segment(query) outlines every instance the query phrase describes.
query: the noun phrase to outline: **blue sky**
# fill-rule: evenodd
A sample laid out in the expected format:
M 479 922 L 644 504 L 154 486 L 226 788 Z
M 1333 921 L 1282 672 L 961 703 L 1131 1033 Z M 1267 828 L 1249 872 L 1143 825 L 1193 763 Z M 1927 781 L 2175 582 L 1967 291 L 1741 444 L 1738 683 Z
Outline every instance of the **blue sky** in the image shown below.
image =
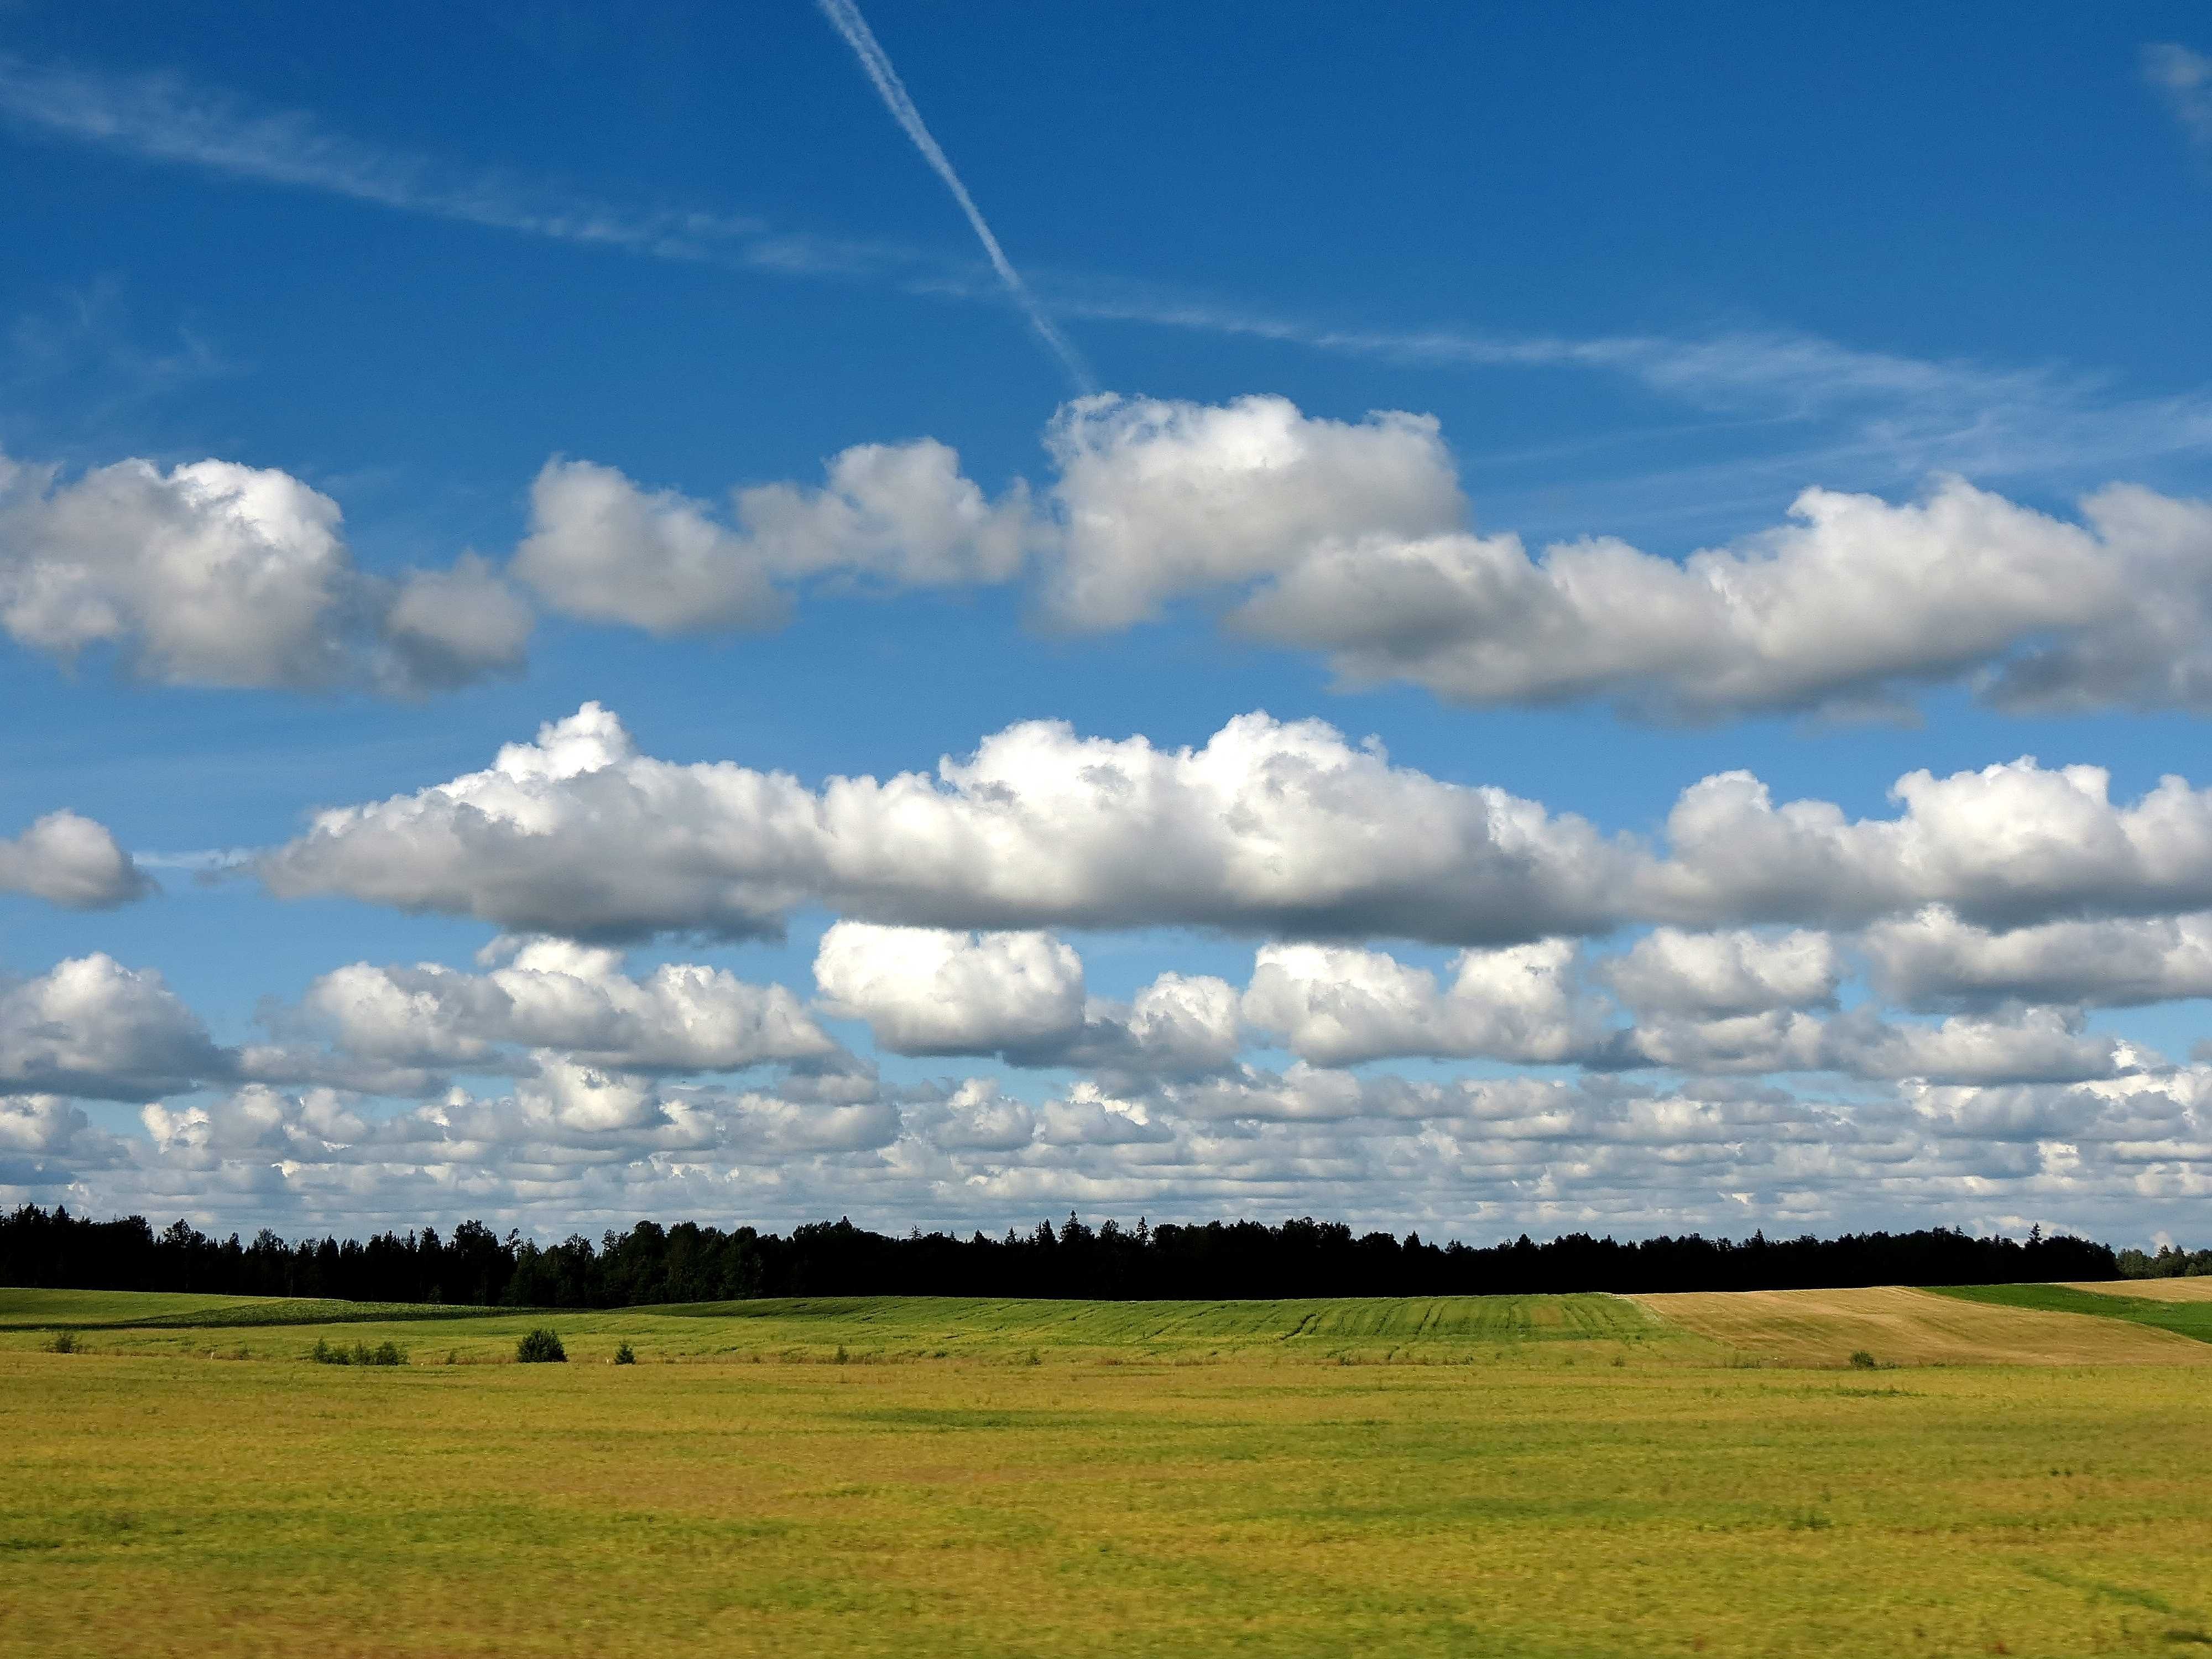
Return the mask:
M 783 8 L 0 8 L 0 838 L 77 815 L 0 856 L 1 1198 L 341 1230 L 479 1212 L 550 1231 L 642 1213 L 994 1225 L 1051 1213 L 1322 1213 L 1449 1234 L 2045 1221 L 2133 1242 L 2186 1232 L 2212 1178 L 2212 1073 L 2198 1057 L 2212 950 L 2203 623 L 2212 614 L 2212 412 L 2202 276 L 2212 249 L 2212 36 L 2190 6 L 1716 8 L 1100 9 L 868 5 L 864 21 L 1073 364 L 1043 338 L 825 10 Z M 769 819 L 633 762 L 887 781 L 1037 720 L 1066 722 L 933 817 Z M 581 774 L 402 808 L 592 702 L 629 733 Z M 1771 811 L 1691 837 L 1668 815 L 1700 780 L 1742 771 L 1832 818 L 1770 848 Z M 1236 778 L 1217 733 L 1259 710 L 1279 723 Z M 1525 846 L 1495 836 L 1507 797 L 1547 815 Z M 650 994 L 665 963 L 708 975 L 704 1000 Z M 1161 768 L 1139 811 L 1098 781 Z M 1334 781 L 1284 806 L 1282 766 Z

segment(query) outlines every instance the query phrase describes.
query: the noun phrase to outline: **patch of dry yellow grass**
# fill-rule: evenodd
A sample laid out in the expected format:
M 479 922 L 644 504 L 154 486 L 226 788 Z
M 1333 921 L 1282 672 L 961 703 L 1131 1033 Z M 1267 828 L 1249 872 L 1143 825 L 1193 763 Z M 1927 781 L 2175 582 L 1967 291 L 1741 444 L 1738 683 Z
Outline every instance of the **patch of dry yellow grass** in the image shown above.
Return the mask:
M 853 1655 L 913 1659 L 1400 1656 L 1531 1659 L 1929 1659 L 1929 1656 L 2173 1655 L 2211 1643 L 2212 1422 L 2198 1374 L 2176 1368 L 1930 1370 L 1865 1376 L 1682 1364 L 1688 1338 L 1526 1344 L 1474 1365 L 1043 1361 L 1039 1364 L 413 1365 L 386 1370 L 0 1349 L 0 1659 L 234 1655 L 247 1659 L 598 1659 L 608 1654 Z
M 2212 1365 L 2212 1346 L 2153 1328 L 2078 1315 L 1981 1305 L 1899 1286 L 1854 1289 L 1656 1294 L 1637 1298 L 1659 1316 L 1766 1361 L 1794 1365 L 1843 1365 L 1854 1352 L 1866 1352 L 1881 1364 L 2054 1365 L 2122 1364 Z
M 2108 1296 L 2172 1302 L 2212 1302 L 2212 1275 L 2185 1278 L 2074 1283 L 2069 1288 Z

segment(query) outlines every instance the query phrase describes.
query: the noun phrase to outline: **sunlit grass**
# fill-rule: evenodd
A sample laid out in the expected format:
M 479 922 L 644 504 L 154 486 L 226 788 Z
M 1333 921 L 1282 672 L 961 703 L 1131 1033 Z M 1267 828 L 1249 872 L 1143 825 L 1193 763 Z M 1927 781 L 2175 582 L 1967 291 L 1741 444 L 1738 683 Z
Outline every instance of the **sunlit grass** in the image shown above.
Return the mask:
M 1945 1287 L 1942 1295 L 1984 1305 L 2092 1316 L 2170 1332 L 2203 1342 L 2212 1343 L 2212 1300 L 2097 1291 L 2056 1285 Z M 2115 1292 L 2124 1292 L 2126 1286 L 2115 1286 Z
M 1525 1299 L 1490 1308 L 1419 1304 L 1099 1304 L 853 1301 L 394 1322 L 413 1363 L 389 1369 L 314 1365 L 313 1341 L 381 1341 L 377 1322 L 120 1329 L 112 1304 L 82 1304 L 84 1352 L 46 1352 L 47 1325 L 0 1338 L 0 1653 L 811 1654 L 2057 1655 L 2187 1652 L 2211 1632 L 2212 1489 L 2203 1371 L 2180 1368 L 1755 1368 L 1615 1298 Z M 570 1364 L 514 1364 L 516 1339 L 536 1323 L 559 1330 Z M 640 1363 L 604 1364 L 626 1339 Z

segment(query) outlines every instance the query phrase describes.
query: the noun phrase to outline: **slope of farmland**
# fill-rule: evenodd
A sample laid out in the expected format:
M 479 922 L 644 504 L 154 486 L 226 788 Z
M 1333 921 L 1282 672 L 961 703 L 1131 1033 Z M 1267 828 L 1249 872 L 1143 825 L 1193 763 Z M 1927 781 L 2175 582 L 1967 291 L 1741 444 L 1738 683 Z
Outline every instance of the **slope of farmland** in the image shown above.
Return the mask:
M 2169 1334 L 2212 1346 L 2212 1299 L 2130 1296 L 2059 1285 L 2006 1285 L 1947 1287 L 1938 1293 L 1960 1301 L 1993 1308 L 2033 1310 L 2089 1317 Z
M 0 1657 L 168 1654 L 594 1656 L 609 1653 L 884 1654 L 896 1659 L 1370 1654 L 1578 1659 L 1632 1654 L 1723 1659 L 2168 1654 L 2212 1644 L 2212 1491 L 2203 1373 L 2170 1366 L 1930 1369 L 1873 1375 L 1735 1367 L 1705 1341 L 1525 1340 L 1486 1350 L 1478 1365 L 1098 1357 L 1048 1346 L 1036 1364 L 980 1355 L 909 1364 L 423 1364 L 372 1370 L 126 1350 L 96 1334 L 91 1354 L 40 1352 L 13 1335 L 0 1358 Z M 1929 1298 L 1966 1316 L 2029 1316 Z
M 294 1358 L 323 1338 L 345 1344 L 392 1340 L 420 1359 L 450 1355 L 462 1362 L 512 1358 L 516 1338 L 535 1325 L 553 1325 L 578 1357 L 604 1355 L 627 1340 L 643 1359 L 846 1358 L 860 1361 L 960 1358 L 1021 1359 L 1033 1352 L 1133 1360 L 1246 1358 L 1313 1362 L 1454 1362 L 1514 1350 L 1572 1351 L 1596 1344 L 1705 1352 L 1702 1342 L 1626 1298 L 1601 1295 L 1255 1301 L 1107 1302 L 920 1297 L 793 1298 L 587 1310 L 541 1310 L 150 1297 L 123 1292 L 0 1291 L 0 1346 L 40 1346 L 55 1329 L 82 1330 L 98 1352 Z
M 183 1292 L 66 1290 L 0 1287 L 0 1332 L 23 1330 L 186 1329 L 431 1320 L 489 1316 L 505 1310 L 452 1304 L 359 1303 L 337 1299 L 246 1297 Z
M 2117 1297 L 2162 1301 L 2212 1303 L 2212 1275 L 2175 1278 L 2069 1283 L 2063 1288 Z
M 1762 1361 L 1793 1365 L 1830 1366 L 1847 1364 L 1853 1352 L 1865 1352 L 1883 1364 L 2212 1364 L 2212 1349 L 2181 1335 L 2124 1320 L 2094 1319 L 2070 1308 L 2060 1311 L 2027 1301 L 1999 1305 L 1907 1287 L 1869 1287 L 1838 1290 L 1657 1294 L 1638 1298 L 1660 1316 Z

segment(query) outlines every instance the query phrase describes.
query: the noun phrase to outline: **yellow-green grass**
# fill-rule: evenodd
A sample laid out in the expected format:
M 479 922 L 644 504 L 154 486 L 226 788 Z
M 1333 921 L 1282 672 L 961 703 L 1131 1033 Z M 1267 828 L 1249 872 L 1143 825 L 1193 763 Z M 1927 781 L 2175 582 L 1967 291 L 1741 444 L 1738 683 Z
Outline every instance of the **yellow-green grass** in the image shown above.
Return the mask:
M 2188 1277 L 2071 1283 L 2067 1288 L 2118 1297 L 2168 1301 L 2212 1301 L 2212 1275 Z
M 1769 1363 L 1801 1366 L 1844 1365 L 1856 1352 L 1884 1364 L 2046 1364 L 2212 1366 L 2212 1348 L 2151 1326 L 2084 1316 L 2098 1310 L 2046 1305 L 2025 1297 L 1999 1308 L 1917 1288 L 1869 1287 L 1836 1290 L 1679 1293 L 1642 1297 L 1639 1301 L 1661 1316 L 1750 1358 Z
M 2096 1322 L 2123 1322 L 2131 1329 L 2150 1329 L 2206 1346 L 2204 1352 L 2212 1357 L 2212 1300 L 2134 1297 L 2058 1284 L 1947 1287 L 1940 1294 L 1954 1299 L 2008 1310 L 2027 1310 L 2087 1317 Z
M 1626 1298 L 1602 1295 L 1117 1303 L 936 1297 L 858 1297 L 763 1300 L 584 1311 L 447 1310 L 202 1297 L 192 1310 L 162 1308 L 159 1317 L 131 1319 L 130 1293 L 0 1289 L 0 1349 L 43 1346 L 52 1331 L 70 1328 L 93 1352 L 276 1359 L 306 1355 L 319 1338 L 343 1345 L 396 1341 L 416 1362 L 511 1359 L 518 1337 L 540 1324 L 555 1328 L 574 1358 L 605 1358 L 627 1341 L 641 1361 L 767 1359 L 906 1362 L 965 1357 L 1022 1364 L 1031 1352 L 1129 1360 L 1254 1358 L 1359 1363 L 1456 1363 L 1533 1350 L 1565 1354 L 1595 1343 L 1611 1353 L 1653 1349 L 1710 1357 L 1710 1347 Z
M 353 1302 L 337 1299 L 253 1297 L 187 1292 L 153 1292 L 0 1288 L 0 1332 L 66 1328 L 83 1330 L 338 1323 L 412 1322 L 484 1316 L 497 1310 L 463 1305 Z
M 1725 1348 L 1644 1324 L 1587 1326 L 1534 1298 L 1449 1364 L 1400 1340 L 1396 1362 L 1340 1365 L 1285 1313 L 1061 1307 L 1058 1344 L 1044 1311 L 968 1304 L 963 1316 L 999 1322 L 962 1349 L 950 1304 L 795 1304 L 766 1313 L 553 1316 L 575 1356 L 628 1329 L 741 1363 L 451 1366 L 339 1370 L 288 1358 L 217 1364 L 163 1347 L 184 1331 L 95 1331 L 89 1355 L 41 1352 L 27 1331 L 0 1341 L 0 1654 L 598 1655 L 617 1653 L 994 1655 L 1437 1654 L 1513 1656 L 2179 1653 L 2212 1640 L 2212 1425 L 2203 1371 L 2175 1367 L 1796 1370 L 1731 1366 Z M 797 1364 L 769 1352 L 810 1319 L 903 1364 Z M 530 1316 L 393 1328 L 505 1340 Z M 279 1335 L 264 1325 L 197 1332 L 223 1349 Z M 1410 1304 L 1368 1309 L 1377 1324 L 1435 1327 Z M 924 1332 L 956 1345 L 944 1360 L 911 1356 Z

